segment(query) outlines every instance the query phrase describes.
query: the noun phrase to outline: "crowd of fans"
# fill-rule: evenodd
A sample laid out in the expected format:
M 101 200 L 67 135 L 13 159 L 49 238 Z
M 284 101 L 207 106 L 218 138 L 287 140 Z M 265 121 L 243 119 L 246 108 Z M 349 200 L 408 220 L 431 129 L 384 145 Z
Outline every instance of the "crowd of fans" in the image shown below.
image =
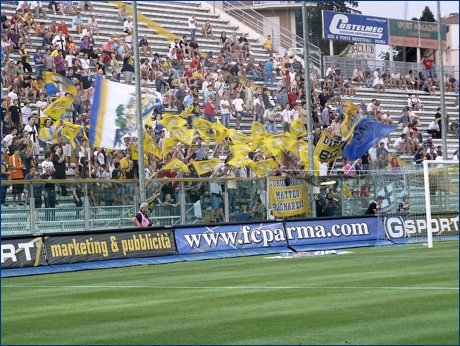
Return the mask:
M 94 83 L 98 75 L 119 83 L 132 84 L 135 74 L 132 39 L 133 24 L 124 4 L 118 15 L 121 30 L 100 43 L 100 29 L 91 2 L 50 1 L 47 9 L 43 8 L 40 1 L 20 1 L 15 14 L 9 19 L 2 10 L 2 86 L 8 89 L 2 100 L 2 179 L 17 180 L 43 178 L 48 183 L 30 192 L 37 201 L 45 194 L 45 206 L 52 208 L 56 203 L 56 193 L 65 196 L 71 192 L 76 205 L 81 207 L 82 179 L 91 177 L 117 180 L 112 183 L 92 184 L 89 199 L 92 205 L 121 205 L 133 202 L 135 184 L 118 182 L 125 179 L 134 179 L 139 177 L 137 138 L 127 138 L 127 150 L 89 149 L 86 133 L 89 120 Z M 398 166 L 397 153 L 410 153 L 416 162 L 440 156 L 442 148 L 430 146 L 431 138 L 441 138 L 441 109 L 437 112 L 433 122 L 426 131 L 431 137 L 422 142 L 418 111 L 424 111 L 423 102 L 415 91 L 424 90 L 432 94 L 441 84 L 436 74 L 427 79 L 418 71 L 385 72 L 356 69 L 350 77 L 342 76 L 339 65 L 328 67 L 323 80 L 319 79 L 318 72 L 309 60 L 312 91 L 307 93 L 302 63 L 295 58 L 276 56 L 277 49 L 269 35 L 262 45 L 269 56 L 266 61 L 255 61 L 251 44 L 244 34 L 215 33 L 209 19 L 200 26 L 194 13 L 188 20 L 190 40 L 185 36 L 173 40 L 166 56 L 156 53 L 146 34 L 139 40 L 141 86 L 155 88 L 162 96 L 166 111 L 181 112 L 193 105 L 193 116 L 187 118 L 189 128 L 193 128 L 193 120 L 200 117 L 215 123 L 218 117 L 223 125 L 230 129 L 230 119 L 235 119 L 235 129 L 240 130 L 244 118 L 264 124 L 268 133 L 288 132 L 292 121 L 299 118 L 307 128 L 307 101 L 312 105 L 313 146 L 317 143 L 323 131 L 328 131 L 338 140 L 342 139 L 341 126 L 344 115 L 344 98 L 355 99 L 357 88 L 353 85 L 373 87 L 380 93 L 392 88 L 408 90 L 408 104 L 402 111 L 399 119 L 392 119 L 391 112 L 382 108 L 378 99 L 360 101 L 359 113 L 384 124 L 402 124 L 404 128 L 401 138 L 391 144 L 389 135 L 356 162 L 343 161 L 344 174 L 351 176 L 360 175 L 371 169 L 394 168 Z M 227 137 L 220 145 L 213 145 L 197 135 L 191 147 L 180 143 L 161 160 L 149 152 L 145 154 L 145 178 L 200 177 L 191 164 L 197 160 L 225 156 L 225 161 L 203 176 L 237 178 L 255 177 L 252 169 L 230 167 L 232 139 Z M 230 212 L 250 214 L 252 218 L 264 217 L 263 204 L 266 187 L 241 180 L 228 188 Z M 303 175 L 305 171 L 297 156 L 287 150 L 280 159 L 255 150 L 247 155 L 254 162 L 273 158 L 278 166 L 273 173 L 279 175 Z M 200 199 L 206 188 L 211 189 L 211 218 L 218 220 L 223 198 L 219 187 L 194 182 L 186 185 L 186 202 L 193 203 Z M 47 95 L 43 78 L 44 71 L 52 71 L 68 78 L 77 90 L 76 98 L 65 92 Z M 178 183 L 171 182 L 151 186 L 158 195 L 158 204 L 177 206 L 180 197 Z M 65 109 L 59 122 L 55 123 L 44 114 L 48 106 L 58 97 L 72 97 L 72 104 Z M 160 123 L 164 111 L 159 111 L 147 132 L 161 148 L 170 134 Z M 207 40 L 219 41 L 220 49 L 215 52 L 201 48 L 195 33 L 201 29 Z M 64 120 L 82 126 L 73 144 L 63 134 Z M 161 170 L 163 166 L 176 157 L 188 166 L 189 173 Z M 75 17 L 46 25 L 40 19 L 41 14 L 45 20 L 51 12 Z M 24 203 L 23 185 L 15 184 L 12 188 L 14 205 Z M 57 191 L 49 180 L 66 178 L 68 172 L 77 179 L 69 185 L 59 183 Z M 458 82 L 446 74 L 443 86 L 449 91 L 458 91 Z M 321 163 L 321 175 L 337 174 L 332 164 Z M 43 38 L 33 55 L 26 47 L 33 48 L 31 36 Z M 458 119 L 450 125 L 449 131 L 458 135 Z M 86 24 L 81 17 L 86 9 L 92 12 Z M 236 199 L 242 205 L 253 202 L 247 209 L 237 209 Z M 394 145 L 395 153 L 390 159 L 389 145 Z M 35 104 L 38 114 L 33 114 L 31 103 Z M 40 165 L 39 156 L 42 151 L 45 158 Z M 17 61 L 11 60 L 12 54 L 20 56 Z M 431 148 L 422 158 L 423 148 Z M 251 81 L 264 81 L 261 87 Z M 5 192 L 1 203 L 5 206 Z

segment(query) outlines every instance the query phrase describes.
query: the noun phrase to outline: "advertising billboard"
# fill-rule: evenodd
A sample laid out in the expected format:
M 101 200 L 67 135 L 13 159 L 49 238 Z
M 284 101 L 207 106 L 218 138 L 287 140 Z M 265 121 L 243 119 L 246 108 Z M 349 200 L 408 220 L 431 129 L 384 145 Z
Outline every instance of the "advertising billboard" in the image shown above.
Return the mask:
M 377 217 L 357 217 L 355 218 L 333 219 L 323 219 L 299 221 L 286 222 L 286 237 L 290 246 L 312 245 L 362 241 L 376 241 L 385 237 L 381 219 Z
M 331 40 L 341 40 L 345 41 L 369 43 L 387 45 L 388 43 L 388 19 L 384 18 L 338 12 L 326 11 L 322 11 L 323 19 L 323 38 Z
M 41 236 L 37 237 L 31 237 L 9 238 L 2 238 L 1 243 L 1 269 L 19 268 L 39 266 L 46 265 L 45 261 L 45 257 L 43 249 L 43 240 Z
M 438 49 L 438 27 L 437 23 L 417 21 L 389 19 L 389 44 L 398 46 L 413 47 L 432 49 Z M 446 31 L 446 25 L 442 25 L 442 48 L 447 50 Z
M 287 244 L 285 236 L 284 227 L 282 222 L 274 223 L 254 223 L 227 225 L 205 226 L 178 228 L 175 229 L 175 233 L 177 248 L 179 254 L 189 254 L 215 251 L 253 249 L 257 248 L 280 247 L 286 247 Z
M 154 230 L 143 230 L 127 232 L 109 232 L 80 235 L 65 235 L 47 236 L 44 241 L 45 245 L 47 260 L 50 265 L 57 264 L 65 264 L 106 260 L 132 258 L 165 256 L 177 254 L 172 230 L 160 229 Z

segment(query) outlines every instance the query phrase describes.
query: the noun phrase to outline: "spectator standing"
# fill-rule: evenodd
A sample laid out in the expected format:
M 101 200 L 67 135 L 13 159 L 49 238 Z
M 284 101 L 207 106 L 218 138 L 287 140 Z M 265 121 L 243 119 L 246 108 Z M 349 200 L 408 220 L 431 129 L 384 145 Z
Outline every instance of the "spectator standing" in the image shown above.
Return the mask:
M 24 177 L 23 170 L 25 167 L 24 163 L 19 155 L 20 149 L 15 145 L 12 149 L 13 153 L 8 160 L 8 166 L 10 173 L 11 180 L 16 181 L 23 180 Z M 21 196 L 24 190 L 24 185 L 20 184 L 13 184 L 12 190 L 13 196 L 13 206 L 17 206 L 16 201 L 18 201 L 18 205 L 22 206 L 21 200 Z
M 425 55 L 421 62 L 425 67 L 426 69 L 426 74 L 428 78 L 434 78 L 434 61 L 427 56 Z
M 197 23 L 196 18 L 196 14 L 192 14 L 192 15 L 188 20 L 188 24 L 191 36 L 191 40 L 193 40 L 195 37 Z
M 270 58 L 265 64 L 265 79 L 264 81 L 265 85 L 268 85 L 268 81 L 271 81 L 270 87 L 273 87 L 274 83 L 274 76 L 273 69 L 274 67 L 273 58 Z

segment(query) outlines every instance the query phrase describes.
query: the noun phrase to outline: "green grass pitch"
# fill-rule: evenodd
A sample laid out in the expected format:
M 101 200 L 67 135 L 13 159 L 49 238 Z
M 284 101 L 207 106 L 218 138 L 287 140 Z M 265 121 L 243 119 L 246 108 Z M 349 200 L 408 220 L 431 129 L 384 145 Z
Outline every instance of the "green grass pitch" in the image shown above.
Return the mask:
M 279 259 L 267 259 L 272 255 L 78 272 L 2 279 L 2 344 L 459 344 L 459 256 L 458 242 L 436 243 L 433 249 L 421 247 L 400 247 L 351 249 L 352 254 Z

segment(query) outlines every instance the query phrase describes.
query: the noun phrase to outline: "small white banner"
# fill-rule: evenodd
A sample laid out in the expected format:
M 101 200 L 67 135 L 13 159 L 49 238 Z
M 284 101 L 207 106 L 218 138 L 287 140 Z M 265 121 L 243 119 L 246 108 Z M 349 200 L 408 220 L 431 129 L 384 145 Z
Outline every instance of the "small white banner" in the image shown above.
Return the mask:
M 355 43 L 355 44 L 349 47 L 348 52 L 346 57 L 348 58 L 359 59 L 366 59 L 375 60 L 376 58 L 376 45 L 374 44 L 360 43 Z

